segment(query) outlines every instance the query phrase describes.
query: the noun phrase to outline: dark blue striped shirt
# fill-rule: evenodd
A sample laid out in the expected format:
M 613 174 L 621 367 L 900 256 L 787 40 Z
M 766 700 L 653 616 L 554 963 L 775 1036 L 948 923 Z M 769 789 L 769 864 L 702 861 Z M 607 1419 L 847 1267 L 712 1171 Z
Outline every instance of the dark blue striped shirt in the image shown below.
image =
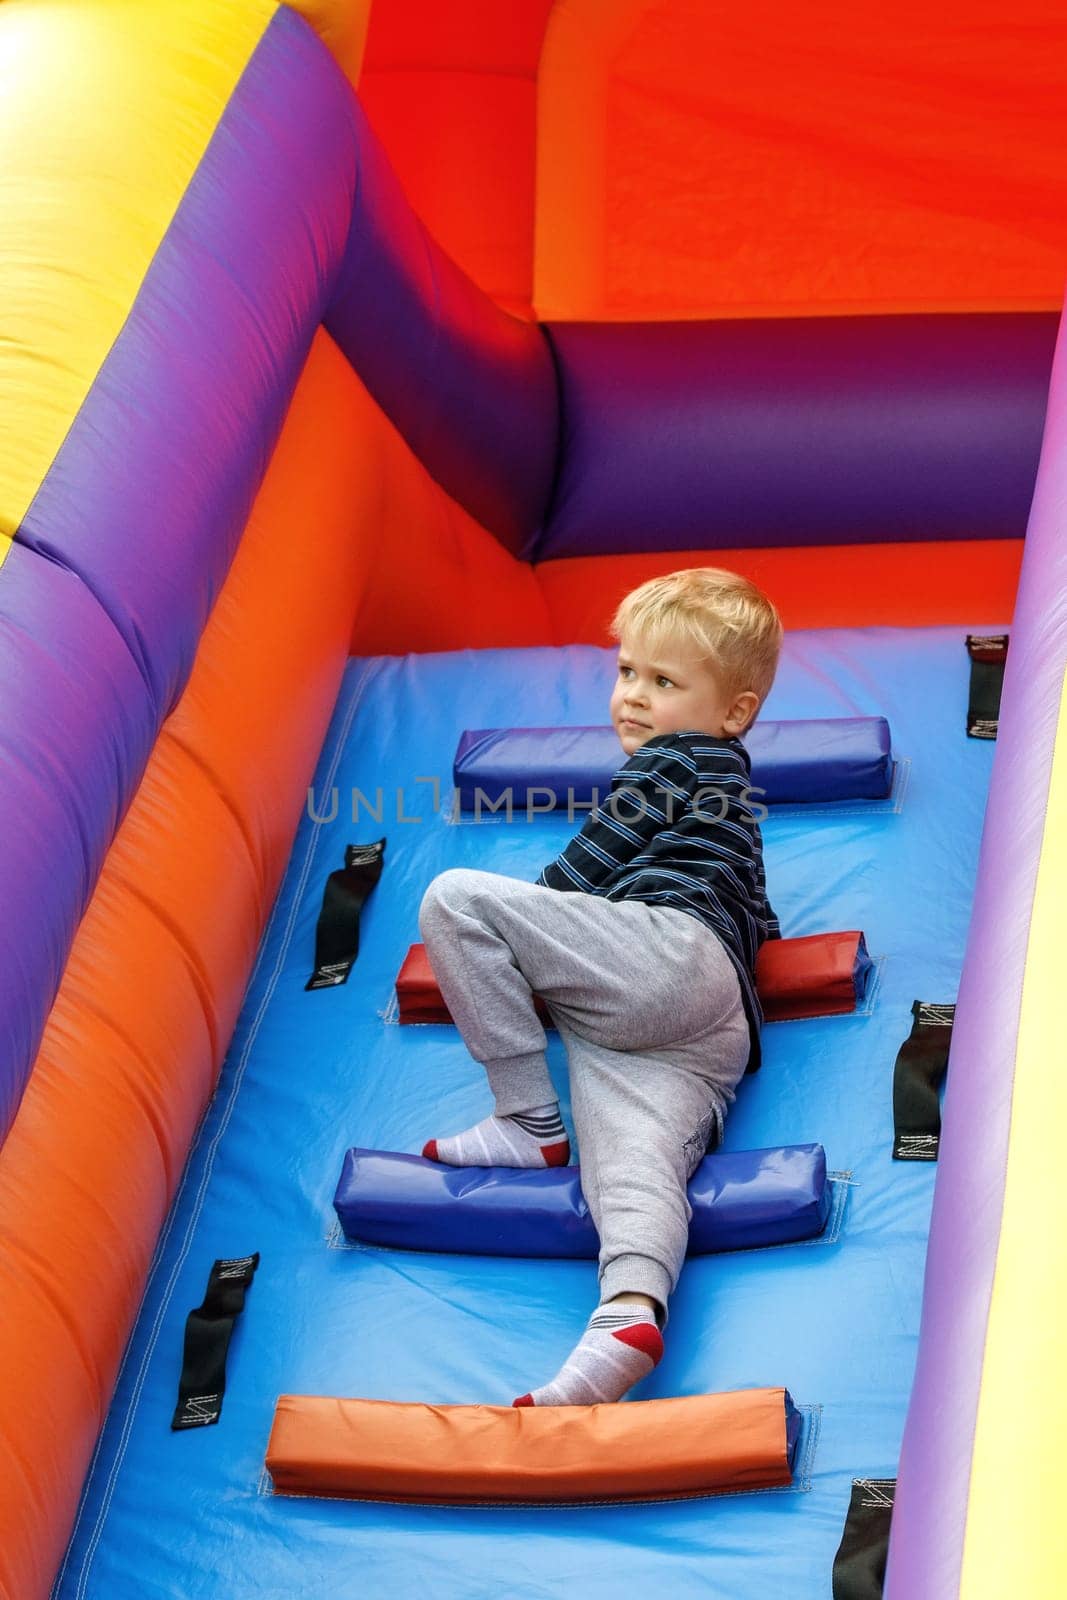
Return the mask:
M 754 981 L 755 956 L 764 939 L 781 937 L 778 921 L 767 900 L 760 828 L 752 809 L 761 796 L 751 794 L 751 760 L 742 741 L 688 730 L 655 736 L 640 747 L 612 777 L 610 792 L 559 856 L 541 871 L 536 884 L 554 889 L 592 893 L 611 900 L 638 899 L 682 910 L 701 919 L 720 938 L 738 973 L 751 1036 L 750 1072 L 761 1064 L 760 1032 L 763 1016 Z

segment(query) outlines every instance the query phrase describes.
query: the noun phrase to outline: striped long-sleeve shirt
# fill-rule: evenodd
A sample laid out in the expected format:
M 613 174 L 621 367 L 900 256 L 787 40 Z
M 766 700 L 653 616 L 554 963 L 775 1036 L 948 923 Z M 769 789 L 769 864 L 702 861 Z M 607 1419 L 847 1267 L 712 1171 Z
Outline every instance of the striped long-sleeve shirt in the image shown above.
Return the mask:
M 587 892 L 615 900 L 635 898 L 682 910 L 703 920 L 720 938 L 737 971 L 750 1030 L 751 1046 L 748 1071 L 757 1070 L 761 1059 L 759 1032 L 763 1016 L 753 977 L 756 955 L 764 939 L 781 937 L 779 923 L 767 899 L 760 830 L 754 811 L 760 797 L 752 798 L 750 756 L 741 741 L 690 730 L 655 736 L 642 745 L 612 776 L 610 794 L 593 811 L 562 853 L 541 871 L 536 884 L 558 890 Z

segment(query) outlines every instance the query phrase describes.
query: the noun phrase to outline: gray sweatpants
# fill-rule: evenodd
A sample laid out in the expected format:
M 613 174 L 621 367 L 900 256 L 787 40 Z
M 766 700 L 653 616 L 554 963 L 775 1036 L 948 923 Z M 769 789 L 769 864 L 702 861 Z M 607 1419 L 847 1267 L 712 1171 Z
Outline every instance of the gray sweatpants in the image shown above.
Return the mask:
M 690 913 L 637 900 L 612 901 L 586 893 L 559 891 L 488 871 L 455 867 L 434 877 L 420 902 L 419 927 L 445 1003 L 473 1057 L 484 1065 L 500 1116 L 556 1100 L 545 1057 L 546 1034 L 533 1006 L 533 992 L 543 998 L 565 1044 L 583 1192 L 600 1239 L 599 1276 L 601 1303 L 626 1290 L 649 1294 L 664 1307 L 661 1326 L 685 1256 L 690 1216 L 686 1185 L 724 1115 L 747 1061 L 750 1040 L 736 971 L 715 933 Z

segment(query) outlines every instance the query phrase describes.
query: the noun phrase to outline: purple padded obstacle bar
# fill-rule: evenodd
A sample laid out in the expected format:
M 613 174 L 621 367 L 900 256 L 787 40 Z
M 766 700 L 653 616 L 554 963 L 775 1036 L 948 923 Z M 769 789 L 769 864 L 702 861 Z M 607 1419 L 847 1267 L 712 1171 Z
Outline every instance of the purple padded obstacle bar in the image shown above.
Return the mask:
M 612 726 L 464 730 L 459 741 L 452 774 L 463 812 L 485 809 L 511 799 L 511 806 L 546 811 L 571 805 L 590 806 L 594 789 L 600 797 L 609 791 L 612 776 L 624 765 L 625 755 Z M 885 798 L 891 791 L 894 771 L 889 724 L 881 717 L 757 722 L 744 740 L 752 758 L 753 799 L 772 804 Z
M 580 1188 L 580 1168 L 454 1168 L 410 1154 L 353 1148 L 347 1153 L 333 1203 L 347 1237 L 374 1245 L 415 1250 L 519 1257 L 597 1259 L 599 1241 Z M 808 1144 L 752 1151 L 724 1152 L 704 1157 L 687 1188 L 692 1209 L 688 1254 L 706 1254 L 815 1238 L 826 1227 L 831 1201 L 823 1146 Z

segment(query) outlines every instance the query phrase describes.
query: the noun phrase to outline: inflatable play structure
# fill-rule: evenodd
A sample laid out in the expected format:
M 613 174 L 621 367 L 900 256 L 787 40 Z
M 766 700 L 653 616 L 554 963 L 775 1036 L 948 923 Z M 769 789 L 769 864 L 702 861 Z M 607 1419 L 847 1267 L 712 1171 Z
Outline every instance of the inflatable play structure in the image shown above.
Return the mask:
M 11 1600 L 149 1600 L 165 1596 L 606 1596 L 625 1589 L 752 1600 L 884 1594 L 895 1600 L 1043 1600 L 1063 1593 L 1062 1170 L 1067 989 L 1058 970 L 1067 882 L 1067 351 L 1057 342 L 1067 261 L 1065 25 L 1040 3 L 726 8 L 699 0 L 302 0 L 5 0 L 0 6 L 0 770 L 0 1595 Z M 621 595 L 651 574 L 707 563 L 747 572 L 773 596 L 788 630 L 779 677 L 755 730 L 769 890 L 785 936 L 758 976 L 769 1010 L 760 1062 L 692 1183 L 693 1229 L 662 1363 L 618 1406 L 512 1409 L 511 1398 L 554 1373 L 595 1302 L 595 1243 L 576 1170 L 443 1169 L 417 1152 L 487 1111 L 485 1082 L 450 1021 L 419 943 L 418 904 L 432 876 L 462 865 L 533 879 L 582 822 L 565 802 L 611 782 L 605 727 L 615 654 L 605 626 Z M 567 1109 L 565 1048 L 544 1009 L 549 1058 Z

